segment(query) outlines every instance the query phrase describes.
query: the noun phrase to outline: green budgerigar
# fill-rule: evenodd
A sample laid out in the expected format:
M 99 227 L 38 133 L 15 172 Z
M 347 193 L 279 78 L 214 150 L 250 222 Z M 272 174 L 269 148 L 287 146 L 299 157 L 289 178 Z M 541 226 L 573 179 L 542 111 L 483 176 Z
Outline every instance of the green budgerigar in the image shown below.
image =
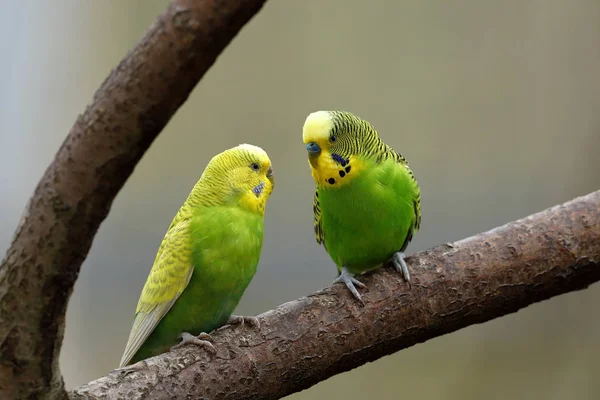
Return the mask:
M 270 160 L 265 151 L 253 145 L 243 144 L 219 154 L 212 158 L 195 186 L 171 223 L 158 250 L 154 263 L 140 296 L 128 341 L 120 363 L 122 367 L 167 351 L 182 339 L 180 344 L 195 343 L 214 351 L 208 333 L 222 325 L 247 321 L 256 324 L 257 320 L 253 317 L 231 316 L 256 271 L 262 247 L 265 205 L 274 187 L 273 171 Z
M 381 140 L 373 126 L 368 122 L 348 112 L 336 111 L 317 111 L 308 116 L 303 127 L 303 136 L 313 177 L 317 187 L 314 197 L 314 225 L 317 242 L 323 245 L 341 273 L 333 283 L 342 282 L 362 304 L 361 296 L 355 286 L 366 288 L 355 276 L 378 267 L 390 260 L 409 283 L 410 277 L 404 258 L 404 251 L 420 226 L 421 218 L 419 186 L 405 158 Z

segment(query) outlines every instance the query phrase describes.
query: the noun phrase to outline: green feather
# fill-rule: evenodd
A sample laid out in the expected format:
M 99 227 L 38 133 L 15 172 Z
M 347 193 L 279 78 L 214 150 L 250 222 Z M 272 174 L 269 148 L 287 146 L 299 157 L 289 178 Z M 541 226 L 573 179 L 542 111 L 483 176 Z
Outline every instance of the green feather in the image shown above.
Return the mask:
M 193 272 L 189 283 L 183 292 L 159 323 L 131 360 L 130 364 L 166 351 L 180 341 L 180 333 L 185 332 L 197 335 L 203 332 L 209 332 L 223 325 L 234 311 L 257 269 L 263 239 L 263 216 L 233 207 L 212 207 L 196 210 L 187 231 L 180 233 L 189 237 Z
M 267 154 L 260 148 L 250 145 L 241 145 L 218 154 L 210 161 L 200 179 L 172 221 L 159 248 L 154 263 L 139 299 L 133 324 L 120 366 L 124 366 L 166 351 L 180 340 L 182 333 L 188 333 L 195 336 L 209 332 L 226 323 L 239 302 L 245 290 L 256 272 L 262 246 L 265 205 L 274 187 L 273 171 Z
M 371 160 L 358 158 L 361 162 L 365 162 L 365 169 L 347 185 L 329 188 L 325 186 L 318 189 L 318 196 L 321 212 L 321 228 L 324 234 L 324 245 L 333 260 L 339 268 L 346 266 L 351 273 L 361 273 L 377 267 L 389 259 L 396 251 L 404 251 L 415 229 L 417 200 L 419 191 L 416 181 L 412 179 L 405 166 L 390 159 L 378 164 Z
M 416 231 L 420 228 L 421 216 L 419 187 L 415 177 L 404 157 L 382 141 L 371 124 L 348 112 L 336 111 L 320 111 L 308 115 L 303 130 L 303 139 L 309 151 L 309 162 L 317 187 L 313 203 L 315 235 L 318 243 L 322 243 L 342 274 L 336 281 L 345 283 L 355 296 L 360 300 L 350 276 L 346 276 L 344 269 L 351 274 L 359 274 L 379 267 L 397 253 L 400 258 Z M 405 267 L 403 259 L 395 264 L 397 268 Z M 408 280 L 408 270 L 404 275 Z

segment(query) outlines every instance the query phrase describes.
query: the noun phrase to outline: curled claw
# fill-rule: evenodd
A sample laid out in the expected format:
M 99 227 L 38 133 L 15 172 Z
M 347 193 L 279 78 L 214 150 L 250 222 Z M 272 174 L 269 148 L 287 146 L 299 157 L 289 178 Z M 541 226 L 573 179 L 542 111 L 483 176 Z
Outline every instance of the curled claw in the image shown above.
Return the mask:
M 260 329 L 260 323 L 258 318 L 253 316 L 245 316 L 234 315 L 230 316 L 226 323 L 226 324 L 233 325 L 243 325 L 246 323 L 253 326 L 258 329 Z
M 409 271 L 404 259 L 405 256 L 403 252 L 396 252 L 392 257 L 392 262 L 395 268 L 398 272 L 401 272 L 404 278 L 409 284 L 410 287 L 410 283 L 411 285 Z
M 350 272 L 348 271 L 346 267 L 343 267 L 340 275 L 332 283 L 344 283 L 349 290 L 352 294 L 360 303 L 364 305 L 364 303 L 358 291 L 355 286 L 355 285 L 363 289 L 367 289 L 366 285 L 354 278 Z
M 212 354 L 216 354 L 218 350 L 216 350 L 211 342 L 212 338 L 209 334 L 202 332 L 197 337 L 187 332 L 182 332 L 181 336 L 182 340 L 179 344 L 172 346 L 170 350 L 178 349 L 188 344 L 193 344 L 198 346 L 203 347 Z

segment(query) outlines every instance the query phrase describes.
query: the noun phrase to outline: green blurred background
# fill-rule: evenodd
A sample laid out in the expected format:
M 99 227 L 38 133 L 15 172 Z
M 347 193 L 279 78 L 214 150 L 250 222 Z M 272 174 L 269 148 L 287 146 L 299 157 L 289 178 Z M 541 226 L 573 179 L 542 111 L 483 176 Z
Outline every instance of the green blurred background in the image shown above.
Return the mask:
M 267 209 L 264 248 L 258 272 L 236 311 L 254 315 L 329 285 L 335 275 L 334 265 L 314 240 L 312 229 L 313 186 L 300 133 L 306 114 L 319 109 L 347 109 L 372 122 L 386 141 L 408 158 L 422 187 L 423 225 L 407 253 L 466 237 L 600 188 L 600 78 L 600 3 L 596 0 L 413 1 L 271 0 L 224 52 L 137 166 L 100 228 L 70 300 L 61 366 L 69 388 L 101 376 L 117 366 L 128 334 L 137 299 L 165 229 L 213 154 L 246 141 L 260 146 L 270 154 L 278 183 Z M 167 1 L 97 0 L 1 2 L 0 12 L 0 251 L 5 252 L 27 199 L 76 118 L 100 84 L 166 6 Z M 499 319 L 432 340 L 331 379 L 289 398 L 400 399 L 600 399 L 600 321 L 598 317 L 599 284 L 588 290 L 561 296 Z

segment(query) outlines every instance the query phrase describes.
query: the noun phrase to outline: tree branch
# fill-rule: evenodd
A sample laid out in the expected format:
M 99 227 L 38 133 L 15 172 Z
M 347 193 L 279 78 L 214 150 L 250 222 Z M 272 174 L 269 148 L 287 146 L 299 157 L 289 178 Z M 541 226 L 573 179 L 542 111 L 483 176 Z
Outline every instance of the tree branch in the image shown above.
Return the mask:
M 390 268 L 383 268 L 365 277 L 363 281 L 371 289 L 363 297 L 367 304 L 362 308 L 342 285 L 333 286 L 260 315 L 261 328 L 259 332 L 248 327 L 226 326 L 213 333 L 218 354 L 213 359 L 203 350 L 193 347 L 179 349 L 112 372 L 107 376 L 77 388 L 71 394 L 72 399 L 100 399 L 125 398 L 132 399 L 201 398 L 237 400 L 244 399 L 276 399 L 307 388 L 330 377 L 397 351 L 473 324 L 480 323 L 514 312 L 529 305 L 566 292 L 583 289 L 600 278 L 600 190 L 564 204 L 455 243 L 442 245 L 409 258 L 408 262 L 414 284 L 410 290 L 399 274 Z
M 58 358 L 63 338 L 65 309 L 80 268 L 99 225 L 106 216 L 114 198 L 146 150 L 216 58 L 249 19 L 260 10 L 265 0 L 174 0 L 136 46 L 109 76 L 96 93 L 92 103 L 78 119 L 36 188 L 17 229 L 12 243 L 0 267 L 0 398 L 67 398 L 58 364 Z

